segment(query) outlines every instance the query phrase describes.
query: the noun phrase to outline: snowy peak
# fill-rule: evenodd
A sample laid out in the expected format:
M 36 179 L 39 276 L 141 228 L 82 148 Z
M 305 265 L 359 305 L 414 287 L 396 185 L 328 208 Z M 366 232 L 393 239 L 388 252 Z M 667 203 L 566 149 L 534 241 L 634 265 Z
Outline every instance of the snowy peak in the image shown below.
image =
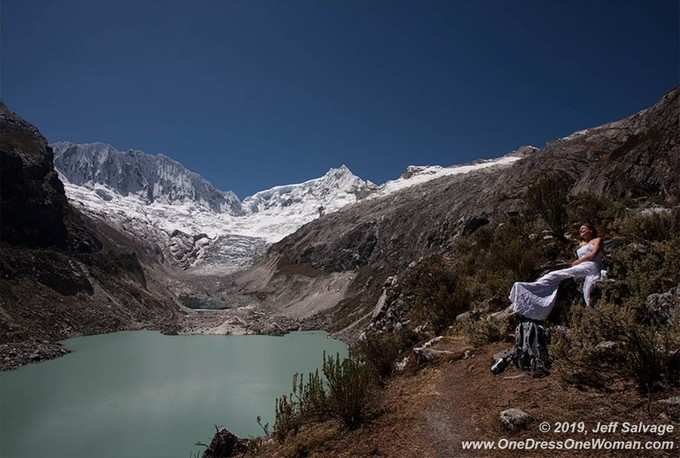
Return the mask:
M 170 204 L 179 203 L 195 203 L 216 212 L 236 215 L 241 213 L 241 203 L 234 193 L 220 191 L 198 174 L 187 169 L 179 163 L 163 155 L 150 155 L 138 150 L 120 151 L 110 145 L 102 143 L 78 144 L 63 142 L 51 145 L 55 154 L 55 166 L 70 183 L 92 189 L 104 187 L 122 196 L 136 196 L 148 203 L 158 202 Z
M 290 213 L 294 212 L 315 213 L 322 207 L 327 211 L 332 211 L 348 204 L 353 203 L 377 189 L 376 185 L 353 174 L 349 168 L 343 164 L 337 168 L 332 168 L 323 176 L 297 184 L 278 186 L 261 191 L 243 200 L 243 209 L 246 214 L 265 212 L 270 213 L 276 211 Z

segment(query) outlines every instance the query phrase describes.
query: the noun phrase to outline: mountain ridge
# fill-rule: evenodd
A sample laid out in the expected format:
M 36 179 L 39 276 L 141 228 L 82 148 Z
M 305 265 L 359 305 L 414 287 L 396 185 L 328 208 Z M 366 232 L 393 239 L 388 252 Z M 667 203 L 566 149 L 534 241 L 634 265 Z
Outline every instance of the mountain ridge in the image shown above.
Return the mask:
M 64 142 L 51 144 L 55 157 L 55 167 L 73 184 L 84 186 L 99 184 L 105 185 L 124 196 L 133 194 L 143 198 L 149 203 L 159 201 L 170 203 L 192 200 L 206 206 L 214 211 L 221 213 L 239 214 L 241 202 L 232 191 L 220 191 L 199 174 L 188 169 L 177 161 L 163 154 L 148 154 L 138 150 L 121 151 L 108 144 L 98 142 L 82 144 Z
M 477 169 L 467 174 L 452 174 L 375 199 L 365 199 L 355 205 L 313 221 L 273 245 L 263 260 L 239 278 L 240 290 L 252 294 L 261 293 L 264 303 L 281 313 L 312 319 L 322 328 L 356 337 L 364 325 L 371 321 L 371 310 L 375 307 L 387 278 L 405 273 L 422 258 L 454 249 L 457 238 L 510 215 L 523 215 L 527 210 L 527 193 L 531 185 L 546 176 L 558 176 L 567 183 L 571 194 L 589 193 L 614 199 L 644 199 L 660 205 L 674 206 L 680 204 L 680 113 L 680 88 L 674 88 L 654 105 L 628 117 L 549 142 L 539 151 L 530 151 L 505 167 Z M 324 306 L 310 308 L 310 297 Z M 330 284 L 337 293 L 329 294 Z
M 235 194 L 218 190 L 196 173 L 188 170 L 181 163 L 160 155 L 150 155 L 137 150 L 122 152 L 105 143 L 76 144 L 63 142 L 54 144 L 56 169 L 62 174 L 67 196 L 93 217 L 106 221 L 132 236 L 158 247 L 174 265 L 202 272 L 228 272 L 245 268 L 261 255 L 268 245 L 276 242 L 313 220 L 368 198 L 375 198 L 440 177 L 513 162 L 520 157 L 514 153 L 497 159 L 450 167 L 432 166 L 407 168 L 408 174 L 379 186 L 357 176 L 344 164 L 330 169 L 322 176 L 299 183 L 280 185 L 258 192 L 239 201 Z M 206 204 L 209 199 L 182 184 L 186 175 L 210 186 L 209 192 L 233 196 L 228 212 Z M 176 183 L 166 183 L 160 190 L 150 186 L 157 173 L 148 170 L 149 162 L 162 165 L 166 159 L 174 165 Z M 186 190 L 183 195 L 162 196 L 165 188 Z M 238 240 L 232 249 L 226 244 Z M 158 193 L 148 195 L 151 188 Z

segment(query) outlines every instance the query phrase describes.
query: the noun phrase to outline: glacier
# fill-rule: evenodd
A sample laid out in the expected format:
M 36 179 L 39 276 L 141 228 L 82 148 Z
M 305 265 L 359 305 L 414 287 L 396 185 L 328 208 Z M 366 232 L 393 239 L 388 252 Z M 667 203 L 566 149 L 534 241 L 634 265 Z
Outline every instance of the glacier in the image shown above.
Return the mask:
M 59 173 L 70 201 L 92 217 L 112 225 L 162 252 L 171 264 L 197 275 L 222 274 L 246 268 L 266 252 L 267 247 L 315 219 L 367 198 L 378 198 L 444 176 L 468 173 L 490 167 L 507 165 L 537 149 L 524 147 L 500 158 L 449 167 L 435 166 L 410 166 L 400 177 L 378 186 L 353 174 L 346 165 L 330 169 L 323 176 L 300 183 L 277 186 L 252 194 L 241 201 L 232 191 L 220 191 L 200 175 L 167 156 L 148 154 L 138 150 L 120 151 L 110 145 L 102 143 L 81 144 L 62 142 L 51 144 L 55 156 L 55 167 Z

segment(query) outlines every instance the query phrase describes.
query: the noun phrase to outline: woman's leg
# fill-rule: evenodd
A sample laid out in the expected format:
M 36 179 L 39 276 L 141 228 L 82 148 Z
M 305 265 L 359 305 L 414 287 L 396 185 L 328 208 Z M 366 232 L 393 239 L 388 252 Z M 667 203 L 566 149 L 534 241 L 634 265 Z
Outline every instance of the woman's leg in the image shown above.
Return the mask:
M 510 292 L 509 298 L 512 304 L 513 310 L 523 316 L 536 320 L 545 320 L 550 313 L 554 305 L 558 287 L 561 281 L 570 278 L 582 278 L 592 273 L 594 263 L 587 262 L 569 268 L 553 271 L 541 277 L 534 282 L 516 282 L 513 286 Z

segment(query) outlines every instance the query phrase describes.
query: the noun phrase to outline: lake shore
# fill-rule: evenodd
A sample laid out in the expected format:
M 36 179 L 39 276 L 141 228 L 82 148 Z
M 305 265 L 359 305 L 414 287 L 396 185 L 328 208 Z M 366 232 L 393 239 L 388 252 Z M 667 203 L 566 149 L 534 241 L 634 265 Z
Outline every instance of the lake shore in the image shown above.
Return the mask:
M 124 326 L 112 326 L 108 328 L 102 328 L 102 332 L 80 333 L 74 332 L 65 339 L 84 336 L 108 334 L 123 331 L 155 330 L 167 335 L 231 335 L 235 336 L 250 335 L 266 335 L 279 336 L 298 331 L 323 331 L 319 324 L 311 320 L 301 321 L 278 315 L 271 315 L 250 305 L 233 309 L 197 309 L 183 308 L 182 313 L 177 314 L 176 319 L 172 322 L 135 323 Z M 57 340 L 41 339 L 31 339 L 14 342 L 7 342 L 0 344 L 0 372 L 14 370 L 28 364 L 55 359 L 71 352 L 62 343 L 64 339 Z M 338 340 L 344 340 L 338 335 Z

